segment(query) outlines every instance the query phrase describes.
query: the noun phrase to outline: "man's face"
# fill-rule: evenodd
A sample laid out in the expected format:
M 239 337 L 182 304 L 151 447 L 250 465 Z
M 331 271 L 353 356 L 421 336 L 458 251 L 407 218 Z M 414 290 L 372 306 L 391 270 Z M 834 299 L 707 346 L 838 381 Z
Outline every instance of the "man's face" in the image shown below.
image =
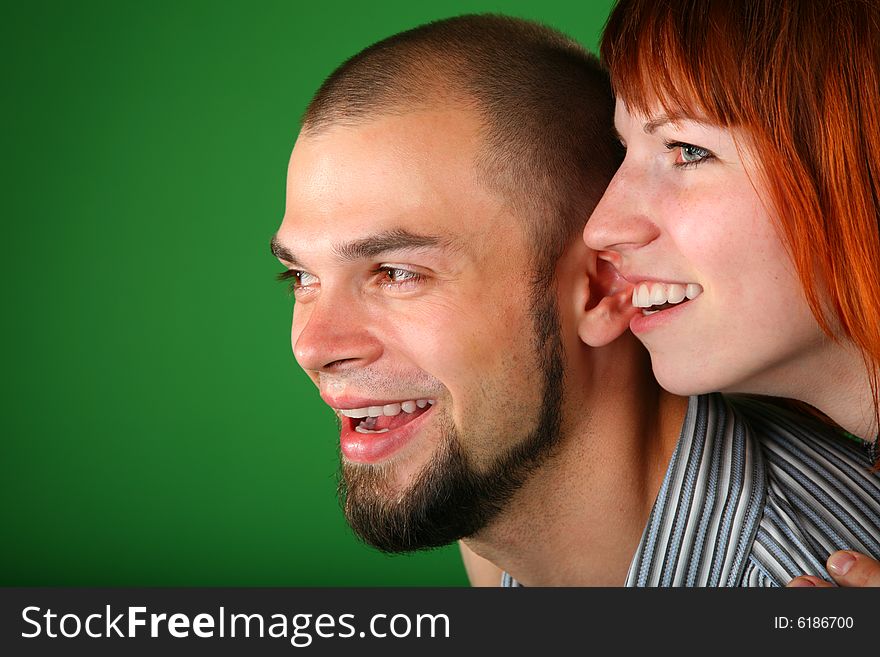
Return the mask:
M 366 540 L 385 550 L 411 549 L 445 543 L 478 530 L 515 490 L 557 434 L 561 376 L 554 289 L 536 292 L 547 301 L 532 304 L 533 263 L 524 230 L 499 197 L 480 183 L 475 165 L 480 139 L 480 122 L 468 112 L 449 109 L 380 118 L 359 126 L 338 126 L 298 139 L 289 164 L 286 214 L 275 239 L 275 251 L 291 273 L 296 300 L 291 334 L 295 357 L 341 420 L 340 440 L 346 513 L 355 530 Z M 536 338 L 536 318 L 551 327 L 542 345 Z

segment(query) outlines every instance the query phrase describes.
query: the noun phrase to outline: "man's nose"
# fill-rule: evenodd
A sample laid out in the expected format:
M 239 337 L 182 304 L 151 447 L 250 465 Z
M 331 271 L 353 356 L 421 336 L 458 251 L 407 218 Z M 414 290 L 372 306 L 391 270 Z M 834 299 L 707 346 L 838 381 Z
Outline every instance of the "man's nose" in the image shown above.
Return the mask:
M 359 303 L 343 303 L 341 299 L 328 297 L 313 301 L 302 308 L 295 308 L 292 335 L 292 344 L 295 358 L 304 370 L 323 373 L 340 371 L 350 367 L 366 366 L 378 359 L 382 351 L 382 345 L 366 318 L 365 313 L 359 311 Z
M 583 237 L 587 246 L 597 251 L 622 252 L 640 247 L 650 243 L 660 235 L 660 230 L 652 215 L 651 184 L 646 176 L 624 162 L 611 181 L 585 226 Z

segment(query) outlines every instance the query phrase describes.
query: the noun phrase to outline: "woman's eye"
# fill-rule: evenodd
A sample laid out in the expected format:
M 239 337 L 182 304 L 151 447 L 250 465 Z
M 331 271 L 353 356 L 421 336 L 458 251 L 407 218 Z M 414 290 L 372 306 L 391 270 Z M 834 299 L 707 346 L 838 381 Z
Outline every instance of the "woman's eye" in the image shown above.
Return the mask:
M 705 159 L 709 154 L 707 150 L 691 145 L 686 145 L 681 147 L 681 156 L 684 161 L 689 163 Z
M 678 150 L 675 166 L 682 168 L 694 166 L 706 161 L 713 159 L 714 155 L 706 149 L 695 145 L 682 142 L 666 142 L 666 148 L 671 151 Z

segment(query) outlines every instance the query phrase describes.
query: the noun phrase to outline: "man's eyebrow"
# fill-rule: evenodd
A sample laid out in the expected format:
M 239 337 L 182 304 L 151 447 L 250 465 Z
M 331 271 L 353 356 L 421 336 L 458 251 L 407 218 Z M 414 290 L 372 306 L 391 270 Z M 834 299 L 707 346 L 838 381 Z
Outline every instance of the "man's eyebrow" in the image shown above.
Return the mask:
M 273 255 L 280 260 L 287 262 L 294 266 L 299 266 L 299 262 L 289 249 L 282 245 L 275 234 L 272 237 L 270 243 L 270 249 Z
M 402 229 L 395 229 L 365 238 L 340 244 L 334 246 L 334 253 L 343 260 L 349 260 L 370 259 L 391 251 L 425 248 L 439 248 L 449 251 L 460 251 L 463 247 L 462 243 L 457 237 L 418 234 Z M 272 254 L 279 259 L 288 263 L 295 267 L 301 266 L 298 259 L 288 248 L 281 244 L 276 234 L 271 238 L 270 247 Z
M 370 259 L 391 251 L 415 249 L 433 247 L 454 251 L 460 250 L 462 246 L 459 240 L 451 236 L 424 235 L 415 233 L 402 229 L 395 229 L 365 238 L 337 245 L 334 248 L 335 253 L 344 260 Z

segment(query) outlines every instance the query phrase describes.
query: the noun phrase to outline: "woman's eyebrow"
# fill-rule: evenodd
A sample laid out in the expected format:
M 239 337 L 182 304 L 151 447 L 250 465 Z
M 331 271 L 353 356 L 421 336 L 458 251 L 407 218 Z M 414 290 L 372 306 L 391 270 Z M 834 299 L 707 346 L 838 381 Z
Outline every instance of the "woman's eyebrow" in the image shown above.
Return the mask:
M 669 124 L 680 124 L 684 122 L 692 123 L 712 128 L 714 124 L 706 120 L 681 113 L 671 115 L 665 114 L 661 115 L 644 123 L 643 130 L 646 134 L 651 135 L 659 128 Z

